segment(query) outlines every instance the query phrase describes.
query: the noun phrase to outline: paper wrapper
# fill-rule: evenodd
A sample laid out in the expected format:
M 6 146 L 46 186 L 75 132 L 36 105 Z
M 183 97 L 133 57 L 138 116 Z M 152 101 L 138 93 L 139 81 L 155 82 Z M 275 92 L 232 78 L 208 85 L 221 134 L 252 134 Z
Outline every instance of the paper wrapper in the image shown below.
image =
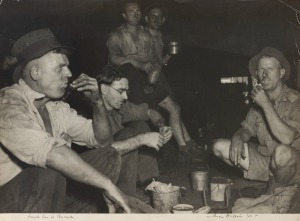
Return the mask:
M 149 184 L 146 188 L 146 190 L 148 190 L 159 193 L 166 193 L 175 191 L 181 188 L 178 186 L 174 186 L 170 183 L 168 184 L 160 182 L 153 180 L 152 183 Z

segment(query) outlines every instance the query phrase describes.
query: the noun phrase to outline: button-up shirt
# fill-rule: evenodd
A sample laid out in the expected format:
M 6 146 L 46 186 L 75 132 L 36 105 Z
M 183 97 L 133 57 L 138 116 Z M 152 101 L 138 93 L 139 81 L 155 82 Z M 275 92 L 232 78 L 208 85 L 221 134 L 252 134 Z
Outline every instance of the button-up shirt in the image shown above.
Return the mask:
M 42 167 L 46 167 L 46 160 L 48 152 L 52 149 L 65 145 L 70 147 L 71 141 L 81 145 L 96 146 L 97 142 L 94 137 L 92 126 L 92 121 L 79 116 L 76 111 L 70 108 L 69 105 L 61 101 L 50 101 L 45 104 L 48 111 L 52 129 L 53 136 L 46 131 L 44 123 L 39 113 L 34 104 L 34 101 L 44 97 L 44 95 L 33 90 L 21 79 L 18 84 L 0 90 L 0 180 L 0 185 L 5 184 L 23 170 L 24 163 L 31 165 Z
M 129 122 L 140 120 L 146 121 L 149 120 L 148 111 L 148 104 L 145 103 L 137 105 L 127 101 L 121 106 L 120 110 L 116 110 L 114 109 L 110 111 L 109 112 L 109 118 L 111 125 L 113 134 L 117 133 L 119 131 L 124 128 L 123 124 Z
M 126 63 L 130 63 L 139 69 L 137 62 L 151 62 L 155 63 L 159 61 L 157 57 L 154 53 L 154 48 L 152 38 L 150 34 L 144 30 L 144 27 L 138 25 L 138 35 L 137 40 L 133 40 L 131 35 L 126 29 L 124 23 L 114 31 L 110 33 L 109 38 L 107 44 L 109 52 L 110 60 L 112 63 L 120 66 Z
M 250 109 L 246 117 L 246 119 L 242 122 L 242 126 L 250 131 L 252 136 L 258 137 L 259 145 L 258 150 L 262 155 L 267 156 L 271 156 L 276 146 L 280 144 L 272 134 L 269 128 L 262 109 L 258 105 L 253 105 Z M 274 103 L 274 108 L 281 120 L 290 126 L 296 129 L 298 133 L 295 139 L 291 145 L 296 149 L 300 150 L 300 93 L 287 87 L 285 84 L 281 93 Z

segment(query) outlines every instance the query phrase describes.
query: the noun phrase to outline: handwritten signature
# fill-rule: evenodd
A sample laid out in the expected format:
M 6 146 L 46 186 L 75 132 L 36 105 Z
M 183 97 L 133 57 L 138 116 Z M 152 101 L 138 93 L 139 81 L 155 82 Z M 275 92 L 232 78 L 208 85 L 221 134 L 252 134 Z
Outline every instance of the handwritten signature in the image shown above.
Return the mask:
M 27 215 L 29 216 L 26 216 L 30 219 L 58 219 L 56 218 L 61 219 L 73 219 L 74 217 L 74 215 L 58 214 L 31 214 L 33 213 Z

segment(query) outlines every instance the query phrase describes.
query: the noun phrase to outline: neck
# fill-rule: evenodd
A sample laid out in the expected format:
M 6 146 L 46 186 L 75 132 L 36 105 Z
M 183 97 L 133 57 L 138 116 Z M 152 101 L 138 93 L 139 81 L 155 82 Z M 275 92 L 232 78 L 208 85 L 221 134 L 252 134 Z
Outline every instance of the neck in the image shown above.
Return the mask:
M 42 97 L 44 98 L 38 99 L 33 102 L 35 106 L 39 111 L 44 109 L 46 105 L 46 104 L 49 100 L 49 98 L 48 98 Z
M 279 83 L 278 87 L 274 88 L 276 89 L 272 91 L 266 91 L 266 92 L 268 95 L 270 100 L 272 101 L 276 101 L 280 95 L 283 89 L 284 84 L 282 82 L 280 83 Z
M 134 26 L 130 25 L 127 23 L 125 23 L 125 29 L 129 32 L 134 32 L 138 30 L 138 26 Z
M 102 95 L 102 99 L 104 103 L 106 110 L 109 111 L 110 111 L 114 109 L 107 103 L 104 95 Z
M 159 30 L 158 29 L 154 29 L 149 26 L 148 26 L 150 34 L 153 36 L 157 36 L 159 32 Z

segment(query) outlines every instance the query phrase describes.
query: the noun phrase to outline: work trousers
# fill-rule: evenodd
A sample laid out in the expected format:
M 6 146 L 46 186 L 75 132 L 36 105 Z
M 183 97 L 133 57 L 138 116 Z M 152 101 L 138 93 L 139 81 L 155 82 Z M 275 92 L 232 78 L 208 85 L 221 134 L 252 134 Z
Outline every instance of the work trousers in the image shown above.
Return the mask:
M 157 177 L 159 173 L 158 167 L 155 155 L 157 151 L 149 147 L 143 146 L 122 156 L 121 157 L 121 169 L 117 185 L 124 194 L 131 196 L 135 196 L 136 190 L 136 185 L 137 181 L 143 182 L 150 178 Z M 134 121 L 129 124 L 123 129 L 114 135 L 114 139 L 119 141 L 124 140 L 142 133 L 150 132 L 149 127 L 146 122 L 142 121 Z
M 68 212 L 73 213 L 82 212 L 86 213 L 93 212 L 108 212 L 100 189 L 68 179 L 60 173 L 52 169 L 29 166 L 7 183 L 0 187 L 0 213 L 55 213 Z M 121 162 L 120 156 L 114 148 L 109 146 L 103 148 L 93 149 L 80 154 L 81 158 L 105 175 L 109 177 L 115 183 L 117 180 L 119 175 Z

